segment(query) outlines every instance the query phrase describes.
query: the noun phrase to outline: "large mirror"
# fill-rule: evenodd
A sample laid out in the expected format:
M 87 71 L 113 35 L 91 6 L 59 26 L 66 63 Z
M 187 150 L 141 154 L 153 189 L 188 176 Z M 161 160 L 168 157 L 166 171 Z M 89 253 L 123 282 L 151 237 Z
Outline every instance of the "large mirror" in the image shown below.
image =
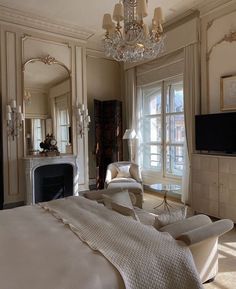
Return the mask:
M 60 153 L 72 153 L 71 134 L 72 111 L 71 100 L 71 77 L 69 69 L 62 63 L 50 56 L 45 57 L 30 59 L 23 65 L 24 82 L 23 89 L 23 95 L 25 118 L 25 155 L 35 155 L 43 153 L 40 144 L 49 136 L 55 138 L 57 147 Z

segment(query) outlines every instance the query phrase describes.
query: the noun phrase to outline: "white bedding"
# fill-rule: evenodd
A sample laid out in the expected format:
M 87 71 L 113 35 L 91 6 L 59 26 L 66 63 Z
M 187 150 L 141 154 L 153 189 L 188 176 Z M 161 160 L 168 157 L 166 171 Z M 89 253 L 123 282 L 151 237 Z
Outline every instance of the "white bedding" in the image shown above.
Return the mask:
M 166 233 L 160 233 L 149 227 L 111 211 L 92 201 L 79 197 L 72 197 L 58 200 L 42 204 L 49 212 L 37 206 L 28 206 L 0 212 L 0 271 L 1 289 L 14 289 L 18 288 L 27 289 L 78 289 L 106 289 L 124 288 L 124 284 L 120 275 L 121 273 L 127 289 L 149 288 L 172 289 L 193 289 L 202 288 L 190 253 L 188 249 L 174 240 Z M 86 243 L 81 242 L 82 238 Z M 105 258 L 98 251 L 102 252 Z M 108 263 L 107 258 L 112 264 Z

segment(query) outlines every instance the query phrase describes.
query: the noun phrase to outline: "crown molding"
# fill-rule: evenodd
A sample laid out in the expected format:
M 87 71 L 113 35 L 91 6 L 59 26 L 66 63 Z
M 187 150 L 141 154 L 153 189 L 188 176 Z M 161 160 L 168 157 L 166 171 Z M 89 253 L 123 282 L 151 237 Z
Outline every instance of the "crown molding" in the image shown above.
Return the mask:
M 94 35 L 94 31 L 84 29 L 78 26 L 60 22 L 29 13 L 24 12 L 19 10 L 10 8 L 0 5 L 0 20 L 9 23 L 13 23 L 19 25 L 41 30 L 66 36 L 69 36 L 81 40 L 86 41 Z
M 208 1 L 204 1 L 198 5 L 197 9 L 200 11 L 200 17 L 202 17 L 208 15 L 208 14 L 213 12 L 213 10 L 220 8 L 225 5 L 229 5 L 235 3 L 235 0 L 212 0 Z

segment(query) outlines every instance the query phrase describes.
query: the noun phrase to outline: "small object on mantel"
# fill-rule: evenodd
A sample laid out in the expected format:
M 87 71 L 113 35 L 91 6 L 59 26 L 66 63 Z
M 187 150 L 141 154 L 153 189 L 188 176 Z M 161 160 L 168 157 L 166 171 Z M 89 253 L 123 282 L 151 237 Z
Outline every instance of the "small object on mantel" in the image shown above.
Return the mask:
M 40 147 L 44 150 L 41 153 L 42 155 L 47 156 L 56 156 L 60 155 L 60 153 L 56 144 L 58 143 L 53 135 L 54 134 L 47 134 L 45 141 L 40 143 Z

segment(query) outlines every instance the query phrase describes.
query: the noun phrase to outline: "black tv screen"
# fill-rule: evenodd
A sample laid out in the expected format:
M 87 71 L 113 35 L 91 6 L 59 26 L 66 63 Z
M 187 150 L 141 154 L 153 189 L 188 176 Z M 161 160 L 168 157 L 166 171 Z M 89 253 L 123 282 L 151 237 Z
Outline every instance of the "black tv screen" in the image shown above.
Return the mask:
M 196 150 L 201 150 L 221 152 L 228 153 L 236 153 L 236 112 L 231 113 L 224 113 L 201 115 L 197 115 L 195 118 L 195 124 L 196 132 L 195 130 L 196 144 Z

